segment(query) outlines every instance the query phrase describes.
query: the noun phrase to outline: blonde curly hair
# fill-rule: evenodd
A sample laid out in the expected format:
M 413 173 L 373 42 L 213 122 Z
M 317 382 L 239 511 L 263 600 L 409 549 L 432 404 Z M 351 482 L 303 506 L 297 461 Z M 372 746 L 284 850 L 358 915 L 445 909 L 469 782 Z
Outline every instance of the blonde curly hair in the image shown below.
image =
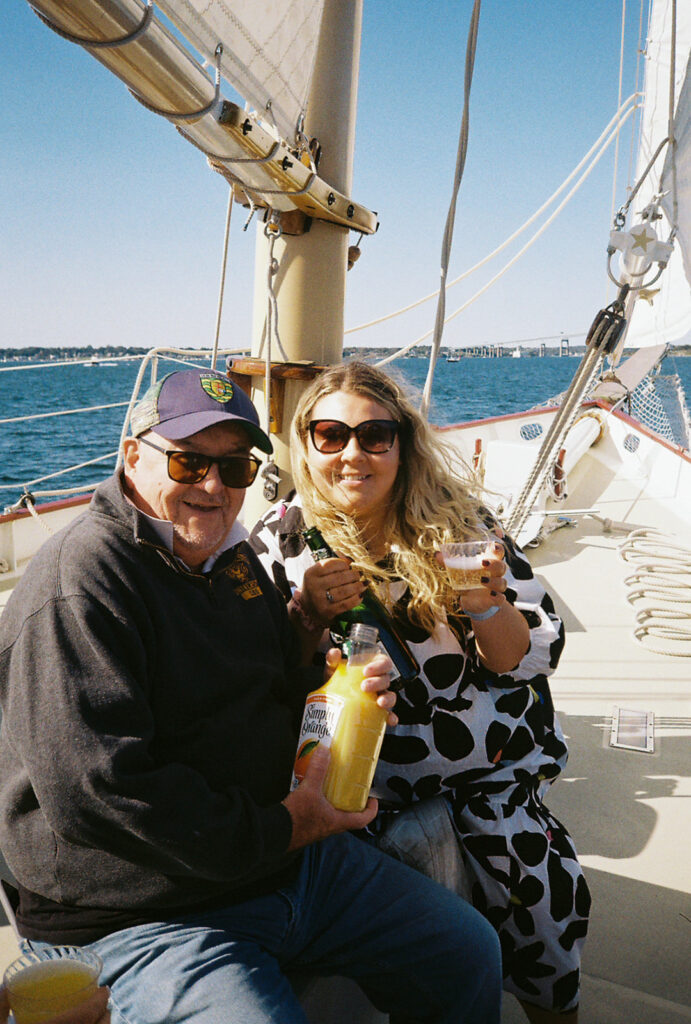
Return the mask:
M 313 381 L 300 398 L 291 427 L 291 458 L 293 477 L 308 525 L 316 525 L 333 551 L 350 559 L 383 601 L 387 601 L 390 583 L 403 579 L 410 587 L 411 599 L 407 609 L 410 619 L 430 632 L 443 616 L 450 595 L 446 575 L 434 557 L 443 542 L 463 540 L 476 534 L 484 513 L 479 486 L 473 482 L 471 472 L 455 451 L 427 424 L 395 379 L 369 364 L 355 361 L 328 368 Z M 385 564 L 376 563 L 370 555 L 354 518 L 325 499 L 312 477 L 308 460 L 309 428 L 313 408 L 321 397 L 340 391 L 367 397 L 386 409 L 399 425 L 400 465 L 390 497 L 390 514 L 385 524 L 383 540 L 391 553 Z

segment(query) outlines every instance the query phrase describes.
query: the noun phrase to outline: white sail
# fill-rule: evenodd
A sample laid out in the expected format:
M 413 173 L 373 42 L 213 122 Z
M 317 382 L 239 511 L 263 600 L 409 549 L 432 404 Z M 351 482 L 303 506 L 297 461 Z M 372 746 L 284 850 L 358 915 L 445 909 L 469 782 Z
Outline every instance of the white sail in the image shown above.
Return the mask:
M 675 113 L 674 128 L 677 146 L 674 152 L 669 148 L 661 153 L 634 201 L 634 210 L 641 211 L 660 188 L 665 194 L 661 207 L 665 215 L 658 230 L 659 237 L 666 240 L 673 222 L 677 224 L 678 232 L 675 247 L 667 268 L 652 288 L 660 291 L 636 301 L 626 341 L 627 345 L 642 347 L 678 340 L 691 330 L 691 63 L 691 4 L 677 2 L 676 7 L 676 52 L 674 78 Z M 669 129 L 670 58 L 673 21 L 673 5 L 671 0 L 657 0 L 652 9 L 646 53 L 645 94 L 638 159 L 637 178 L 642 174 Z
M 260 114 L 270 105 L 268 120 L 273 120 L 282 138 L 292 142 L 300 115 L 305 110 L 316 52 L 324 0 L 232 0 L 232 4 L 227 0 L 159 0 L 158 6 L 210 63 L 214 64 L 217 45 L 222 44 L 221 70 L 226 79 Z
M 687 279 L 691 284 L 691 54 L 686 67 L 686 77 L 678 98 L 674 126 L 674 134 L 676 141 L 676 151 L 668 151 L 663 172 L 663 189 L 666 193 L 661 204 L 670 220 L 675 220 L 678 230 L 678 237 Z

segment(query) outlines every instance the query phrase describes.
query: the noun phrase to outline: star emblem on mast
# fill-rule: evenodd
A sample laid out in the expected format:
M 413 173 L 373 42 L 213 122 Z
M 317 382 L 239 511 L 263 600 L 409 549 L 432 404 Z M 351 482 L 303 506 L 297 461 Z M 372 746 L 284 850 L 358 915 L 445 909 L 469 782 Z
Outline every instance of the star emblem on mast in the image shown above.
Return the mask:
M 641 230 L 631 232 L 631 236 L 634 241 L 632 248 L 638 248 L 647 253 L 648 246 L 656 242 L 657 238 L 654 232 L 650 231 L 646 226 L 642 226 Z

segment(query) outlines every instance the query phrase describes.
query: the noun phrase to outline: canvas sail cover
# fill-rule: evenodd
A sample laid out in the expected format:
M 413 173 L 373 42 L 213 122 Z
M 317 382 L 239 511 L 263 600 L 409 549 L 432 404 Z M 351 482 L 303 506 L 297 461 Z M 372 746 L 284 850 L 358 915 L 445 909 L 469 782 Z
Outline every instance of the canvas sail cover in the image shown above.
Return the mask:
M 691 330 L 691 4 L 677 2 L 676 53 L 674 82 L 675 98 L 674 132 L 677 142 L 675 153 L 669 147 L 662 153 L 634 201 L 633 210 L 641 211 L 661 186 L 666 193 L 661 206 L 667 219 L 658 223 L 658 236 L 666 241 L 672 224 L 676 221 L 678 232 L 675 247 L 667 268 L 653 287 L 660 293 L 636 301 L 625 344 L 640 347 L 678 340 Z M 670 63 L 673 11 L 672 0 L 655 0 L 651 13 L 646 54 L 645 94 L 636 180 L 642 174 L 660 142 L 668 135 Z
M 306 105 L 315 58 L 324 0 L 188 0 L 157 0 L 157 4 L 202 56 L 214 65 L 218 42 L 223 44 L 221 63 L 222 74 L 233 87 L 260 115 L 271 103 L 271 114 L 266 120 L 274 120 L 280 136 L 290 143 L 294 140 L 297 122 Z

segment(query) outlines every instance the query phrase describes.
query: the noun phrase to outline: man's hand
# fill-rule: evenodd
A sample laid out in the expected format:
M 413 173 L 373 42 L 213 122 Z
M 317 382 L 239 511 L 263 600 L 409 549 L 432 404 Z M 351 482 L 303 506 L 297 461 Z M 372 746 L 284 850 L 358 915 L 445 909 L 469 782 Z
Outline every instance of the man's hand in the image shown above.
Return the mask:
M 323 784 L 330 758 L 330 751 L 320 743 L 311 755 L 304 777 L 298 788 L 289 794 L 282 802 L 290 812 L 292 823 L 292 836 L 288 851 L 294 850 L 305 846 L 334 834 L 354 829 L 364 828 L 376 816 L 378 809 L 378 801 L 370 797 L 363 812 L 346 812 L 335 809 L 327 800 L 322 791 Z
M 79 1006 L 46 1020 L 44 1024 L 110 1024 L 110 1012 L 106 1009 L 110 993 L 107 987 L 99 987 L 95 993 L 85 1002 Z M 6 990 L 0 986 L 0 1024 L 7 1024 L 9 1013 L 9 1005 Z

